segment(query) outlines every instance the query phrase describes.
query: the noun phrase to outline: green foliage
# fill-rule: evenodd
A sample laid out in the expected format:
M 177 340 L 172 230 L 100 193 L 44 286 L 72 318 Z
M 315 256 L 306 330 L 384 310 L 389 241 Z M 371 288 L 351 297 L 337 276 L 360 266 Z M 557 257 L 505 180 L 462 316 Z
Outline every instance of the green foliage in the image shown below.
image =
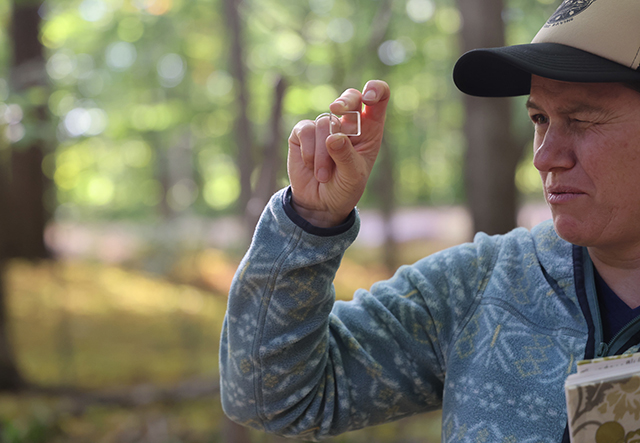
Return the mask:
M 223 0 L 49 0 L 42 8 L 41 41 L 45 47 L 52 90 L 30 90 L 20 96 L 7 95 L 9 54 L 7 31 L 10 2 L 0 2 L 0 66 L 0 103 L 19 105 L 23 115 L 6 119 L 6 105 L 0 104 L 0 122 L 16 148 L 36 137 L 57 141 L 44 169 L 55 183 L 60 217 L 148 217 L 161 213 L 185 211 L 211 215 L 232 211 L 240 190 L 234 131 L 238 86 L 230 69 L 230 33 Z M 453 0 L 364 1 L 307 0 L 293 3 L 282 0 L 245 0 L 242 6 L 245 60 L 248 76 L 249 116 L 253 129 L 256 160 L 272 130 L 269 126 L 274 80 L 282 74 L 290 84 L 284 101 L 284 134 L 299 120 L 325 112 L 330 102 L 347 87 L 361 88 L 369 78 L 383 78 L 393 90 L 387 122 L 387 142 L 393 149 L 398 199 L 402 205 L 447 204 L 463 201 L 462 167 L 465 144 L 462 132 L 463 111 L 459 95 L 451 80 L 451 69 L 459 53 L 457 32 L 462 24 Z M 508 43 L 528 42 L 558 2 L 550 0 L 509 0 L 505 14 Z M 31 125 L 30 109 L 43 102 L 47 104 L 57 130 L 49 130 Z M 515 132 L 528 133 L 525 119 L 517 119 Z M 375 204 L 375 195 L 366 194 L 362 204 Z M 287 183 L 282 165 L 280 183 Z M 281 141 L 283 157 L 286 152 L 286 140 Z
M 11 421 L 0 420 L 0 443 L 47 443 L 62 433 L 55 421 L 52 422 L 45 419 L 34 417 L 29 417 L 25 423 L 17 424 Z
M 223 0 L 48 0 L 42 8 L 41 40 L 46 49 L 47 71 L 53 88 L 33 90 L 19 96 L 7 94 L 9 55 L 8 28 L 11 2 L 0 1 L 0 121 L 16 148 L 35 138 L 56 139 L 44 169 L 55 183 L 60 217 L 146 217 L 169 212 L 190 212 L 213 215 L 231 211 L 240 192 L 237 152 L 233 136 L 238 87 L 230 69 L 230 34 Z M 393 89 L 387 121 L 387 143 L 392 147 L 399 202 L 404 205 L 447 204 L 463 201 L 462 168 L 465 143 L 462 134 L 463 110 L 459 95 L 451 80 L 451 69 L 459 53 L 457 32 L 462 24 L 453 0 L 364 1 L 307 0 L 293 3 L 282 0 L 245 0 L 242 4 L 245 60 L 249 93 L 249 117 L 254 129 L 255 157 L 259 165 L 260 150 L 273 129 L 269 127 L 274 79 L 284 75 L 289 85 L 284 102 L 284 134 L 299 120 L 325 112 L 330 102 L 347 87 L 361 88 L 370 78 L 383 78 Z M 528 42 L 558 2 L 551 0 L 510 0 L 504 13 L 508 43 Z M 57 129 L 39 128 L 30 123 L 29 110 L 45 101 Z M 15 123 L 2 118 L 8 104 L 18 104 L 23 114 Z M 519 105 L 514 131 L 519 134 L 530 133 Z M 528 172 L 518 179 L 525 194 L 532 192 Z M 134 146 L 134 158 L 143 145 L 146 155 L 132 163 L 127 149 Z M 375 195 L 365 194 L 363 205 L 375 204 Z M 280 184 L 287 184 L 283 166 L 280 172 Z M 286 156 L 286 140 L 281 141 L 282 156 Z

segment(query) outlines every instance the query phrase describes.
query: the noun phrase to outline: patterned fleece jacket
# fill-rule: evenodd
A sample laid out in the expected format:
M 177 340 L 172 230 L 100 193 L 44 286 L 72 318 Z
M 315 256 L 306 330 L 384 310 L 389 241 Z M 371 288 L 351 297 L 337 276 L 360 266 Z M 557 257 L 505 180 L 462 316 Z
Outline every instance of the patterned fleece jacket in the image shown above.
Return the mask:
M 357 236 L 359 220 L 346 232 L 326 237 L 310 234 L 291 221 L 283 206 L 283 190 L 274 196 L 263 213 L 250 248 L 239 267 L 230 294 L 220 350 L 221 396 L 225 413 L 236 422 L 269 432 L 313 440 L 439 408 L 443 411 L 442 442 L 561 442 L 566 423 L 564 381 L 584 356 L 590 329 L 575 291 L 572 245 L 560 239 L 548 221 L 529 231 L 520 228 L 502 236 L 476 235 L 474 242 L 442 251 L 398 270 L 392 279 L 374 284 L 369 291 L 359 289 L 351 302 L 334 301 L 333 279 L 345 250 Z

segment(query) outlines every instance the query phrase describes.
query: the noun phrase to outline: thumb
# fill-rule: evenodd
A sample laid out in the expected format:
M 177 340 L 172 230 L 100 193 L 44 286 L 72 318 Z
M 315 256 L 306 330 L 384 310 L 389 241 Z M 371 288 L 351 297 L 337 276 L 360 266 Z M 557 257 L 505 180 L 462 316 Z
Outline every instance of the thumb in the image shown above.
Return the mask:
M 354 148 L 348 136 L 341 134 L 333 134 L 326 139 L 327 150 L 336 166 L 337 172 L 348 176 L 351 175 L 359 169 L 360 162 L 359 155 Z

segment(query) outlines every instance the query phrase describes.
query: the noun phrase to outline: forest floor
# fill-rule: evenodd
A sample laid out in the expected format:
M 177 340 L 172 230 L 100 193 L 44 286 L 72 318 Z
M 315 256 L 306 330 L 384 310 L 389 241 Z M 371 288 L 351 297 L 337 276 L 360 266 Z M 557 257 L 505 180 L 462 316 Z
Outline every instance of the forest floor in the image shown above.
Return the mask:
M 220 442 L 239 443 L 227 437 L 227 424 L 220 407 L 217 387 L 218 345 L 226 303 L 226 291 L 238 261 L 218 250 L 208 249 L 182 259 L 168 278 L 120 266 L 85 260 L 43 261 L 39 263 L 11 261 L 8 271 L 10 327 L 19 365 L 24 377 L 36 388 L 28 392 L 0 395 L 0 443 L 135 443 Z M 436 413 L 351 433 L 327 441 L 334 443 L 435 442 L 440 440 L 440 416 Z M 347 257 L 336 284 L 341 298 L 348 298 L 355 287 L 366 287 L 385 276 L 383 267 L 367 266 Z M 283 440 L 258 432 L 250 432 L 251 442 L 275 443 Z
M 122 223 L 87 225 L 62 224 L 51 227 L 47 236 L 59 260 L 38 262 L 12 261 L 7 271 L 10 327 L 19 365 L 24 376 L 36 389 L 18 394 L 0 394 L 0 443 L 192 443 L 229 442 L 228 424 L 221 410 L 218 394 L 218 347 L 228 289 L 242 252 L 219 246 L 242 235 L 235 220 L 224 219 L 208 224 L 198 220 L 197 230 L 185 220 L 148 228 Z M 469 219 L 460 208 L 406 210 L 395 216 L 393 233 L 398 243 L 398 261 L 406 264 L 438 250 L 469 239 Z M 347 252 L 335 281 L 337 298 L 349 299 L 355 290 L 390 276 L 390 272 L 382 263 L 382 221 L 375 213 L 363 211 L 361 232 L 357 243 Z M 440 441 L 440 412 L 434 412 L 328 439 L 330 443 L 424 443 Z M 544 209 L 537 206 L 521 212 L 521 225 L 529 226 L 547 217 Z M 251 442 L 275 443 L 285 441 L 253 430 L 249 436 Z

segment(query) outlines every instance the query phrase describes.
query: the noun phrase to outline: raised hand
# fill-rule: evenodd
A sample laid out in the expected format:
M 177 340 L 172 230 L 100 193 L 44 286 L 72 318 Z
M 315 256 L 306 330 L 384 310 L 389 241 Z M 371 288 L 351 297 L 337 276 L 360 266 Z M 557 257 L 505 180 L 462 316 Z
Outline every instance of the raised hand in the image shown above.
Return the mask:
M 319 118 L 317 122 L 306 120 L 299 122 L 293 129 L 289 139 L 288 172 L 292 188 L 292 206 L 304 218 L 315 226 L 324 227 L 336 226 L 343 222 L 360 199 L 363 193 L 381 145 L 387 105 L 390 97 L 389 85 L 379 80 L 372 80 L 367 83 L 361 92 L 355 89 L 348 89 L 330 105 L 331 112 L 338 115 L 346 111 L 360 111 L 364 103 L 362 114 L 362 135 L 355 137 L 349 137 L 341 133 L 330 134 L 330 122 L 328 117 Z

